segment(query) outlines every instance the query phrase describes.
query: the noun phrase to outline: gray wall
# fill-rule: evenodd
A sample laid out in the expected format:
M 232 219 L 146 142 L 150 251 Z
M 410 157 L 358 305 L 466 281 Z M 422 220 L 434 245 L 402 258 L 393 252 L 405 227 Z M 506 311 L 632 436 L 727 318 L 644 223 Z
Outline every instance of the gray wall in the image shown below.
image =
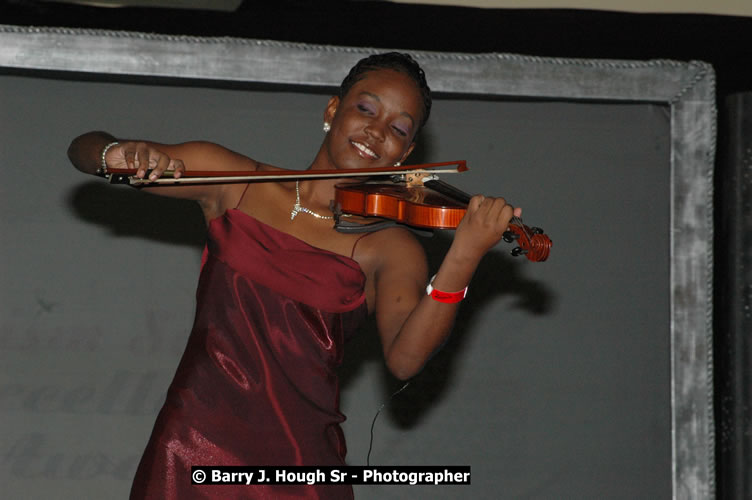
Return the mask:
M 451 341 L 411 386 L 394 399 L 377 420 L 371 464 L 472 465 L 472 486 L 439 488 L 383 487 L 356 488 L 357 498 L 671 498 L 671 411 L 669 319 L 670 116 L 663 105 L 465 99 L 438 99 L 414 161 L 467 160 L 472 171 L 448 180 L 469 192 L 502 195 L 523 208 L 526 223 L 543 227 L 555 242 L 548 263 L 533 263 L 509 256 L 504 242 L 481 263 Z M 320 125 L 327 94 L 112 83 L 7 75 L 0 77 L 0 143 L 2 230 L 0 245 L 0 418 L 6 430 L 0 436 L 0 477 L 6 493 L 15 498 L 123 498 L 191 326 L 203 228 L 200 212 L 192 204 L 159 198 L 83 176 L 69 166 L 64 151 L 75 134 L 101 128 L 121 137 L 140 137 L 166 142 L 208 138 L 255 158 L 293 169 L 306 168 L 321 139 Z M 349 344 L 342 376 L 342 404 L 351 465 L 365 464 L 371 419 L 398 385 L 384 373 L 372 328 Z M 451 238 L 449 231 L 424 240 L 435 269 Z

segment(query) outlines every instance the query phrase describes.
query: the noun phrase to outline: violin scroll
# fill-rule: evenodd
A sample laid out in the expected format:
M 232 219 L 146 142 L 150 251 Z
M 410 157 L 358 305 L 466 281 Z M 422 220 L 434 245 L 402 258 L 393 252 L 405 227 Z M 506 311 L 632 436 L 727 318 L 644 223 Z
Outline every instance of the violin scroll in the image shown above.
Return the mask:
M 524 255 L 527 259 L 533 262 L 543 262 L 548 258 L 552 244 L 552 242 L 548 236 L 544 234 L 542 229 L 535 227 L 529 227 L 523 224 L 519 217 L 514 217 L 507 230 L 503 235 L 503 240 L 509 243 L 516 242 L 518 246 L 514 248 L 510 253 L 514 256 Z

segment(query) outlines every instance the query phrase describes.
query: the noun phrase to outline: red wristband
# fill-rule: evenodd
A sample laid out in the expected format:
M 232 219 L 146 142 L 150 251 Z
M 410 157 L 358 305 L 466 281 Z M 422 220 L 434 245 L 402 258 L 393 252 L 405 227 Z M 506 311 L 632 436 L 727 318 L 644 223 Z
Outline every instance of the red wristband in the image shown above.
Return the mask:
M 436 275 L 434 275 L 427 286 L 426 293 L 434 300 L 444 303 L 457 303 L 463 300 L 467 293 L 468 287 L 456 292 L 445 292 L 434 289 L 432 285 Z

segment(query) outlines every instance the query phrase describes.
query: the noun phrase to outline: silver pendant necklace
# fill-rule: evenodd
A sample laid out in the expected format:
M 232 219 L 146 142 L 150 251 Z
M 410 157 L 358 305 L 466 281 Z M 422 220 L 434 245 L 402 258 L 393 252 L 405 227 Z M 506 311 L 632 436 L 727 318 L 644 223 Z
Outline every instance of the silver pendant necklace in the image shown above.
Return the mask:
M 291 212 L 290 216 L 290 220 L 294 220 L 294 219 L 300 212 L 305 213 L 311 215 L 316 218 L 321 219 L 328 220 L 332 220 L 334 216 L 328 216 L 319 214 L 307 208 L 301 206 L 300 202 L 299 181 L 300 180 L 296 180 L 296 200 Z

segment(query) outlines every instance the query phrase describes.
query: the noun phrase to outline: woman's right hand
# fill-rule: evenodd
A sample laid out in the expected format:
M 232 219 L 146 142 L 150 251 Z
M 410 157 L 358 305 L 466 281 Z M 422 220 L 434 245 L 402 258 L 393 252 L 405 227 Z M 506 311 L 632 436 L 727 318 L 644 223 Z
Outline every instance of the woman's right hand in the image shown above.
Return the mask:
M 102 169 L 103 153 L 105 165 L 111 169 L 120 168 L 134 171 L 137 178 L 146 180 L 145 184 L 138 186 L 154 194 L 198 201 L 208 221 L 222 214 L 230 205 L 226 203 L 225 196 L 234 201 L 237 184 L 176 184 L 164 189 L 148 180 L 155 181 L 167 172 L 178 178 L 185 176 L 187 166 L 197 172 L 217 170 L 221 168 L 225 171 L 252 171 L 258 169 L 258 163 L 251 159 L 221 146 L 207 141 L 193 141 L 177 144 L 163 144 L 140 140 L 120 140 L 107 132 L 93 131 L 82 134 L 74 139 L 68 149 L 67 154 L 72 164 L 79 170 L 88 174 L 96 174 Z
M 143 179 L 149 173 L 149 180 L 155 180 L 162 176 L 166 170 L 173 171 L 173 178 L 180 178 L 185 171 L 185 166 L 181 159 L 172 158 L 166 153 L 158 149 L 153 145 L 145 142 L 125 141 L 111 147 L 106 151 L 105 162 L 109 168 L 119 168 L 136 169 L 136 177 Z

